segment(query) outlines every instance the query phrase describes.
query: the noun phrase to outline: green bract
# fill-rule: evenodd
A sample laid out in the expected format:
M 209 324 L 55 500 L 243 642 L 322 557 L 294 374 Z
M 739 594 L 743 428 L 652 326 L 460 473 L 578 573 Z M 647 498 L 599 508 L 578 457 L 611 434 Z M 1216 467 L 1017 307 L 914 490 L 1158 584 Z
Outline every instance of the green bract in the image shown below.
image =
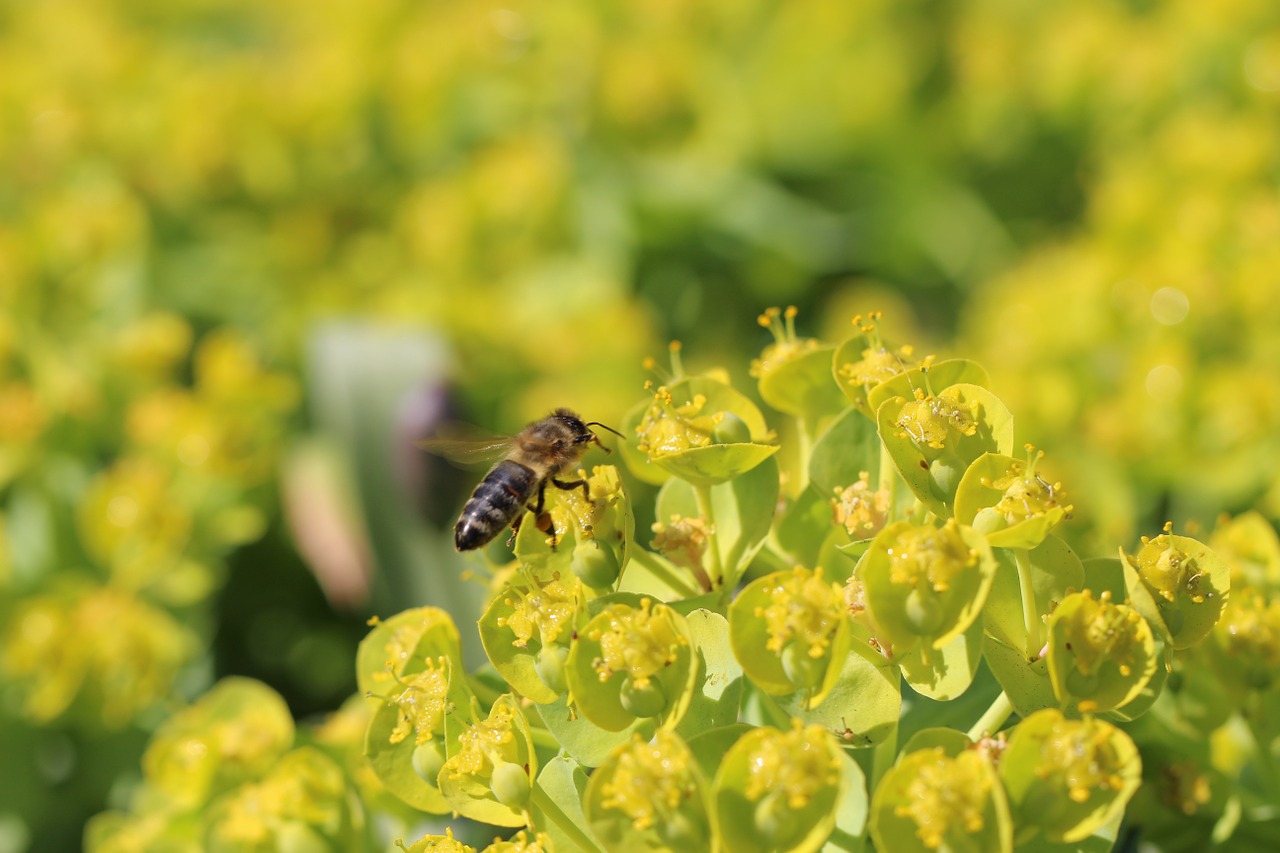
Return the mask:
M 357 655 L 357 675 L 359 690 L 368 695 L 383 696 L 398 687 L 397 678 L 409 668 L 442 656 L 449 658 L 455 666 L 461 668 L 461 649 L 458 633 L 451 616 L 446 611 L 433 607 L 423 607 L 405 611 L 385 620 L 375 620 L 373 628 L 360 644 Z
M 917 525 L 902 520 L 886 527 L 876 536 L 856 567 L 856 574 L 860 581 L 865 608 L 876 628 L 878 638 L 893 645 L 896 653 L 921 645 L 938 650 L 963 633 L 979 614 L 993 582 L 996 564 L 989 547 L 981 535 L 950 520 L 941 526 Z
M 834 805 L 842 799 L 845 780 L 840 752 L 834 737 L 819 725 L 804 726 L 797 720 L 788 732 L 764 727 L 745 733 L 724 756 L 712 786 L 716 828 L 725 853 L 808 853 L 820 848 L 835 824 Z
M 1082 720 L 1068 720 L 1059 712 L 1050 708 L 1027 717 L 1014 731 L 1001 758 L 1000 771 L 1018 826 L 1038 827 L 1051 842 L 1080 842 L 1120 813 L 1141 781 L 1141 763 L 1135 745 L 1125 733 L 1103 721 L 1088 717 Z
M 405 667 L 394 687 L 386 692 L 369 723 L 363 748 L 371 767 L 381 782 L 408 804 L 431 813 L 442 813 L 450 810 L 437 787 L 439 770 L 455 749 L 457 736 L 470 717 L 470 696 L 459 665 L 444 656 L 435 659 L 420 658 Z

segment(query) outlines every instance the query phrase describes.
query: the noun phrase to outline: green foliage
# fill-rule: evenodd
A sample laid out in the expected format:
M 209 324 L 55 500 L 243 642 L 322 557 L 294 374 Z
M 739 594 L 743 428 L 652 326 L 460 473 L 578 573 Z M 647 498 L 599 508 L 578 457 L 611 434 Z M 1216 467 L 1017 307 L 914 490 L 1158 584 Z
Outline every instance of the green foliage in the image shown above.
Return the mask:
M 1070 518 L 1063 486 L 1036 476 L 1037 452 L 1020 461 L 1007 454 L 1013 421 L 993 392 L 965 381 L 939 388 L 927 358 L 908 375 L 935 390 L 912 389 L 913 411 L 876 381 L 839 410 L 822 414 L 784 402 L 810 453 L 772 456 L 741 470 L 673 467 L 657 498 L 656 539 L 636 542 L 627 481 L 608 465 L 593 469 L 589 500 L 580 489 L 548 491 L 549 527 L 523 523 L 510 565 L 496 567 L 490 604 L 478 625 L 492 669 L 467 673 L 461 662 L 458 633 L 446 612 L 427 606 L 377 622 L 359 651 L 364 755 L 379 784 L 344 783 L 371 804 L 390 794 L 412 810 L 525 831 L 487 848 L 654 851 L 1013 850 L 1106 852 L 1128 827 L 1158 837 L 1192 815 L 1223 841 L 1267 819 L 1262 804 L 1279 790 L 1269 751 L 1230 755 L 1184 735 L 1198 725 L 1229 735 L 1232 708 L 1213 702 L 1214 682 L 1237 699 L 1258 744 L 1270 745 L 1278 733 L 1263 711 L 1280 704 L 1280 611 L 1266 602 L 1280 575 L 1280 546 L 1247 516 L 1215 533 L 1223 553 L 1171 531 L 1144 542 L 1136 555 L 1081 561 L 1054 531 Z M 222 796 L 201 818 L 207 838 L 226 831 L 247 786 L 272 786 L 286 769 L 311 779 L 305 795 L 323 802 L 344 786 L 324 775 L 315 749 L 291 760 L 292 722 L 246 686 L 232 681 L 174 720 L 154 739 L 144 766 L 152 793 L 128 813 L 101 817 L 88 838 L 101 851 L 125 828 L 154 825 L 189 833 L 192 808 Z M 718 379 L 677 377 L 633 424 L 634 459 L 714 446 L 701 392 L 674 406 L 669 387 L 711 389 L 722 400 L 736 399 Z M 350 811 L 285 811 L 269 822 L 273 839 L 297 833 L 326 850 L 360 817 Z M 193 737 L 205 739 L 203 785 L 166 791 L 174 750 Z M 957 488 L 912 489 L 899 458 L 945 459 L 958 470 Z M 586 582 L 573 567 L 582 548 L 608 550 L 620 567 L 610 583 Z M 838 399 L 843 346 L 825 348 L 829 388 L 806 399 Z M 253 750 L 222 756 L 241 736 L 222 719 L 258 732 Z M 460 849 L 451 832 L 430 835 L 406 849 Z M 987 534 L 948 510 L 954 504 L 972 521 L 989 509 Z M 872 325 L 862 324 L 869 358 L 879 343 Z M 796 382 L 813 381 L 805 346 Z M 968 364 L 948 373 L 959 381 L 981 375 Z M 799 555 L 819 557 L 823 567 L 799 564 Z

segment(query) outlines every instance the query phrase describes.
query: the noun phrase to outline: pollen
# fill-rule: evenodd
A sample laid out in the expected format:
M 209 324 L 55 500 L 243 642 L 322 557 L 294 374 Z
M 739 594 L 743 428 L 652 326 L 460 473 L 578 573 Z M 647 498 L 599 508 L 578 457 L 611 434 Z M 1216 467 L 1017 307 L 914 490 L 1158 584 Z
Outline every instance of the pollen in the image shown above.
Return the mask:
M 1062 720 L 1055 728 L 1054 732 L 1044 743 L 1041 750 L 1042 761 L 1036 772 L 1037 777 L 1047 780 L 1056 776 L 1074 803 L 1085 803 L 1096 793 L 1108 793 L 1122 790 L 1125 783 L 1121 770 L 1125 761 L 1117 751 L 1112 736 L 1113 728 L 1087 717 L 1079 721 Z
M 769 650 L 779 654 L 793 638 L 806 645 L 810 658 L 821 658 L 827 653 L 832 638 L 846 611 L 846 604 L 840 585 L 824 580 L 821 567 L 810 570 L 797 566 L 790 575 L 785 577 L 770 591 L 771 604 L 756 609 L 756 616 L 764 620 L 769 637 L 766 645 Z
M 694 775 L 689 751 L 675 734 L 660 730 L 650 744 L 638 735 L 616 756 L 614 773 L 603 787 L 603 807 L 622 811 L 631 821 L 636 830 L 643 831 L 677 812 L 683 803 L 697 797 L 697 783 Z
M 1177 547 L 1171 534 L 1172 524 L 1166 523 L 1163 534 L 1154 538 L 1142 537 L 1142 546 L 1131 560 L 1143 580 L 1152 591 L 1168 602 L 1176 602 L 1180 592 L 1185 593 L 1192 602 L 1199 604 L 1205 601 L 1206 595 L 1201 586 L 1203 575 L 1196 557 L 1183 551 Z
M 931 756 L 920 763 L 903 796 L 904 802 L 895 808 L 895 815 L 911 820 L 916 826 L 916 834 L 926 848 L 938 850 L 947 838 L 965 836 L 982 831 L 985 826 L 984 812 L 992 793 L 991 775 L 986 771 L 986 758 L 977 751 L 966 751 L 950 759 L 941 747 L 928 750 Z
M 612 608 L 609 626 L 590 638 L 601 645 L 601 657 L 592 664 L 601 682 L 606 681 L 619 672 L 626 674 L 631 684 L 640 689 L 648 688 L 651 678 L 664 668 L 676 662 L 681 648 L 689 642 L 677 629 L 670 608 L 662 604 L 655 605 L 651 599 L 643 598 L 639 609 L 618 605 Z
M 787 732 L 778 731 L 760 739 L 748 761 L 748 775 L 745 793 L 748 800 L 755 802 L 770 796 L 778 797 L 792 810 L 803 810 L 819 792 L 837 784 L 839 780 L 839 766 L 829 746 L 830 734 L 821 726 L 814 724 L 806 727 L 798 720 L 793 720 L 792 729 Z
M 900 430 L 899 436 L 909 438 L 917 444 L 939 449 L 955 443 L 961 436 L 973 436 L 977 433 L 979 402 L 963 404 L 945 392 L 937 396 L 927 395 L 922 389 L 915 389 L 914 400 L 905 403 L 894 424 Z
M 444 716 L 449 707 L 448 694 L 450 682 L 448 659 L 441 657 L 435 661 L 426 660 L 426 669 L 402 681 L 400 690 L 392 692 L 386 700 L 397 707 L 397 722 L 388 738 L 391 744 L 401 743 L 413 732 L 415 744 L 421 744 L 431 739 L 433 735 L 443 729 Z
M 904 531 L 895 541 L 889 551 L 891 560 L 890 579 L 893 583 L 910 586 L 919 590 L 946 593 L 956 577 L 978 565 L 979 556 L 976 550 L 970 548 L 961 536 L 955 519 L 950 519 L 940 528 L 925 526 Z
M 677 514 L 671 516 L 670 523 L 655 522 L 651 527 L 655 537 L 649 544 L 677 565 L 692 569 L 700 567 L 713 529 L 702 517 L 686 518 Z
M 859 481 L 846 488 L 837 487 L 835 491 L 834 512 L 835 522 L 844 527 L 851 536 L 861 539 L 869 538 L 875 535 L 886 523 L 890 509 L 890 495 L 887 489 L 872 490 L 869 472 L 862 471 L 859 475 Z
M 497 619 L 499 626 L 508 628 L 515 636 L 512 645 L 524 649 L 532 639 L 545 646 L 557 642 L 572 623 L 576 612 L 579 589 L 576 577 L 572 575 L 567 582 L 558 576 L 545 583 L 535 580 L 533 589 L 510 588 L 504 603 L 511 608 L 511 612 Z

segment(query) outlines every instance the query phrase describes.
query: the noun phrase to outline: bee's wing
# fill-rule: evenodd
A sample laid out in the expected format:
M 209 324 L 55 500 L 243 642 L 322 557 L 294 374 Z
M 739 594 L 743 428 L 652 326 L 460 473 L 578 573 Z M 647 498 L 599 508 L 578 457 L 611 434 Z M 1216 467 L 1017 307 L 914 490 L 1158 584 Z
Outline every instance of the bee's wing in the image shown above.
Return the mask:
M 469 434 L 470 430 L 459 428 L 451 424 L 449 428 L 442 429 L 436 436 L 419 442 L 419 446 L 432 453 L 463 465 L 476 465 L 495 462 L 509 452 L 515 440 L 513 436 L 500 436 Z

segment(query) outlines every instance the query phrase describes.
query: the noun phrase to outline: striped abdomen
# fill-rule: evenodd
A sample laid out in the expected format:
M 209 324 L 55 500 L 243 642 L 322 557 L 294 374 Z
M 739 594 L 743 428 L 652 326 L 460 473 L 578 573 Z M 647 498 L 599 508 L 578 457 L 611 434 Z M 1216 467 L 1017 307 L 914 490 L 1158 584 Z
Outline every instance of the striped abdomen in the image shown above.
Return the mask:
M 492 540 L 506 527 L 517 519 L 534 494 L 540 480 L 532 469 L 511 460 L 504 460 L 496 465 L 485 477 L 466 504 L 455 526 L 455 544 L 459 551 L 479 548 Z

